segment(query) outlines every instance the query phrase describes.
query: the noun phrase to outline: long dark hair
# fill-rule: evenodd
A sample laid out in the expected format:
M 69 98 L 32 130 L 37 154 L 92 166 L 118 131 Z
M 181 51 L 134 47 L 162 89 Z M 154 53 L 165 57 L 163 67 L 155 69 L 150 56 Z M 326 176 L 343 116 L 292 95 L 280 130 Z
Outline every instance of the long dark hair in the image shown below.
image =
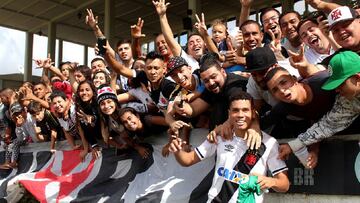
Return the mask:
M 77 89 L 75 96 L 75 103 L 76 111 L 77 113 L 80 109 L 81 110 L 85 112 L 91 108 L 93 109 L 94 107 L 98 112 L 97 97 L 97 90 L 96 88 L 91 81 L 87 80 L 80 82 Z M 86 83 L 89 84 L 90 87 L 93 92 L 93 96 L 91 100 L 87 102 L 82 101 L 79 94 L 80 92 L 80 86 Z

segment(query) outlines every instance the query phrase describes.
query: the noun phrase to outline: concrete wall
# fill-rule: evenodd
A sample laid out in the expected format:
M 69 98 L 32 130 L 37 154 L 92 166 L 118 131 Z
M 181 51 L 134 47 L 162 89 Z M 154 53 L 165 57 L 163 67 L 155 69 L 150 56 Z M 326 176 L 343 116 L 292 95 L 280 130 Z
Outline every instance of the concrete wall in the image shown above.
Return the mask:
M 287 194 L 275 193 L 271 193 L 266 195 L 265 200 L 264 202 L 269 203 L 290 203 L 288 202 L 295 203 L 340 203 L 338 202 L 345 203 L 353 203 L 360 202 L 360 196 L 335 195 L 325 195 L 305 194 Z

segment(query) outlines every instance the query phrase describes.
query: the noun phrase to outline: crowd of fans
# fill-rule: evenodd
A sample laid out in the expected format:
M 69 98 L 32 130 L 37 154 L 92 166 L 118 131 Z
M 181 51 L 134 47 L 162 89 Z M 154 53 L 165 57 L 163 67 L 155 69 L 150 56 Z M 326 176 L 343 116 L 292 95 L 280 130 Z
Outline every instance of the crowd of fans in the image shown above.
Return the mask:
M 163 157 L 173 153 L 180 164 L 186 166 L 194 164 L 216 153 L 216 171 L 208 198 L 214 199 L 218 196 L 222 185 L 229 177 L 221 170 L 234 170 L 246 174 L 256 174 L 256 180 L 262 190 L 271 188 L 280 192 L 286 192 L 289 187 L 285 160 L 290 153 L 295 153 L 307 169 L 317 166 L 320 141 L 341 131 L 359 133 L 360 95 L 360 20 L 358 7 L 338 5 L 320 0 L 306 0 L 318 11 L 302 16 L 295 11 L 281 13 L 272 7 L 261 10 L 260 23 L 248 19 L 253 0 L 240 0 L 241 10 L 239 21 L 239 30 L 235 37 L 228 34 L 226 24 L 218 19 L 212 22 L 212 34 L 208 33 L 204 14 L 196 15 L 195 33 L 189 35 L 187 45 L 183 47 L 175 40 L 166 15 L 169 3 L 164 0 L 153 0 L 154 10 L 158 15 L 162 32 L 155 39 L 156 50 L 143 55 L 140 46 L 144 21 L 139 17 L 137 24 L 131 26 L 131 40 L 120 40 L 113 49 L 109 43 L 99 43 L 105 38 L 91 9 L 87 10 L 86 23 L 93 31 L 98 41 L 95 50 L 99 56 L 93 59 L 90 67 L 72 62 L 63 62 L 56 68 L 50 58 L 35 60 L 36 65 L 44 70 L 40 82 L 26 82 L 17 90 L 6 88 L 1 90 L 0 123 L 2 145 L 6 151 L 5 163 L 0 166 L 4 170 L 17 167 L 21 147 L 31 142 L 50 142 L 50 151 L 56 151 L 56 141 L 67 140 L 72 149 L 81 149 L 80 157 L 82 161 L 90 152 L 94 159 L 100 156 L 102 147 L 114 147 L 120 150 L 132 148 L 144 159 L 150 157 L 152 148 L 144 140 L 150 136 L 168 136 L 169 142 L 163 148 Z M 189 140 L 192 128 L 207 128 L 210 132 L 203 144 L 194 148 Z M 278 145 L 277 138 L 295 138 L 284 144 Z M 271 171 L 271 176 L 267 177 L 267 171 Z

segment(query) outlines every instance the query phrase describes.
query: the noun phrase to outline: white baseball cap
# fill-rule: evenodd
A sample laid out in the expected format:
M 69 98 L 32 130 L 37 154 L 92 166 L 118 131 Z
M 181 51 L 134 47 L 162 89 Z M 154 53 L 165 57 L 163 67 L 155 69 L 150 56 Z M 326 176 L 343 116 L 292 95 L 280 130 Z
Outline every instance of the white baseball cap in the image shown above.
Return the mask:
M 349 20 L 353 20 L 353 19 L 357 18 L 358 14 L 357 13 L 354 9 L 351 8 L 346 6 L 341 6 L 331 11 L 328 16 L 329 30 L 331 30 L 337 23 Z

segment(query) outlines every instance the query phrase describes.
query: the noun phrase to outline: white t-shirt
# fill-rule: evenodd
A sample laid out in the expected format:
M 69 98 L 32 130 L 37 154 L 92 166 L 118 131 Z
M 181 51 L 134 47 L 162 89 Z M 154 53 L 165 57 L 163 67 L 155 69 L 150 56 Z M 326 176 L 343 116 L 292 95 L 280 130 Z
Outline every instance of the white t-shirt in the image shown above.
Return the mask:
M 255 81 L 252 76 L 251 76 L 248 81 L 247 86 L 247 93 L 248 93 L 252 96 L 254 100 L 263 100 L 268 104 L 271 106 L 275 106 L 278 102 L 271 94 L 269 91 L 265 90 L 262 89 Z M 286 69 L 290 74 L 298 78 L 299 80 L 300 76 L 298 70 L 291 66 L 289 60 L 287 59 L 279 61 L 278 60 L 278 64 L 282 67 Z
M 248 148 L 245 141 L 241 138 L 234 135 L 234 139 L 223 141 L 219 136 L 218 140 L 218 144 L 212 144 L 207 141 L 203 142 L 199 147 L 195 148 L 196 155 L 202 160 L 206 158 L 210 157 L 215 153 L 217 153 L 215 172 L 213 179 L 212 185 L 208 193 L 208 201 L 206 202 L 211 202 L 219 193 L 225 180 L 224 178 L 218 175 L 217 171 L 222 168 L 233 169 L 239 161 Z M 269 169 L 273 176 L 283 171 L 288 170 L 284 161 L 278 159 L 278 149 L 279 145 L 276 139 L 267 134 L 262 131 L 263 137 L 262 141 L 266 147 L 265 152 L 251 170 L 250 173 L 255 173 L 265 175 Z M 238 189 L 231 198 L 229 202 L 236 202 L 238 194 Z M 263 200 L 263 195 L 259 196 L 255 195 L 255 199 L 257 203 L 262 202 Z
M 59 123 L 62 128 L 72 136 L 77 136 L 78 134 L 76 124 L 76 115 L 75 106 L 73 103 L 70 108 L 70 111 L 67 119 L 66 120 L 63 118 L 58 118 Z
M 296 47 L 292 46 L 288 39 L 285 38 L 284 43 L 282 43 L 282 45 L 287 51 L 289 50 L 295 53 L 299 52 L 300 50 L 300 48 L 301 46 Z
M 24 122 L 22 126 L 16 127 L 15 131 L 17 136 L 18 141 L 19 140 L 22 140 L 27 139 L 28 135 L 29 137 L 30 135 L 32 142 L 37 142 L 39 141 L 36 135 L 36 133 L 34 127 L 36 123 L 34 119 L 32 117 L 30 113 L 27 113 L 26 121 Z
M 198 61 L 193 58 L 193 57 L 188 54 L 183 50 L 181 50 L 181 52 L 180 56 L 185 59 L 185 60 L 191 68 L 192 72 L 193 72 L 198 69 L 199 69 L 199 65 Z
M 310 48 L 304 51 L 306 52 L 304 53 L 305 57 L 310 64 L 317 64 L 321 62 L 327 57 L 335 52 L 331 47 L 330 52 L 330 54 L 321 54 L 315 51 L 314 49 Z

